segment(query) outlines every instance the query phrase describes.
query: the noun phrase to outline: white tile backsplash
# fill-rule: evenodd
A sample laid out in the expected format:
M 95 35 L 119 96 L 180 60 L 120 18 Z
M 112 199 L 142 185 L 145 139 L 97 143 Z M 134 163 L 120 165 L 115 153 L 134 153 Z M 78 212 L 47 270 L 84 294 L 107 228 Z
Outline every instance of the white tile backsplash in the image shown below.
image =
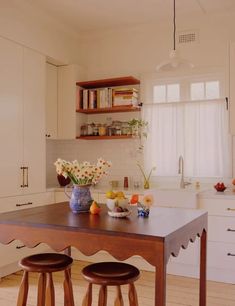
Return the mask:
M 120 186 L 122 186 L 124 176 L 129 177 L 129 184 L 131 184 L 135 177 L 135 180 L 141 180 L 141 176 L 138 168 L 136 164 L 137 160 L 142 159 L 142 155 L 137 152 L 138 143 L 133 139 L 126 139 L 124 140 L 98 140 L 94 141 L 78 140 L 47 140 L 47 186 L 49 187 L 58 185 L 54 163 L 57 158 L 61 158 L 67 160 L 72 160 L 76 159 L 81 162 L 86 160 L 92 162 L 96 162 L 97 158 L 101 157 L 112 162 L 112 166 L 110 169 L 108 176 L 103 178 L 100 184 L 108 184 L 108 181 L 113 180 L 120 180 Z

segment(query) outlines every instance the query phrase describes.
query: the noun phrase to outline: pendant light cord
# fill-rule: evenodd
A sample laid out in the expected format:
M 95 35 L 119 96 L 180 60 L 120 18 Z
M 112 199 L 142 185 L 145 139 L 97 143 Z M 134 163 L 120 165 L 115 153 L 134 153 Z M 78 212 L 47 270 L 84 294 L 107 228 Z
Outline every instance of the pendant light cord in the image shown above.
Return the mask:
M 176 50 L 176 14 L 175 10 L 176 12 L 175 5 L 175 0 L 173 1 L 174 7 L 174 15 L 173 19 L 174 29 L 174 35 L 173 39 L 174 45 L 174 50 Z

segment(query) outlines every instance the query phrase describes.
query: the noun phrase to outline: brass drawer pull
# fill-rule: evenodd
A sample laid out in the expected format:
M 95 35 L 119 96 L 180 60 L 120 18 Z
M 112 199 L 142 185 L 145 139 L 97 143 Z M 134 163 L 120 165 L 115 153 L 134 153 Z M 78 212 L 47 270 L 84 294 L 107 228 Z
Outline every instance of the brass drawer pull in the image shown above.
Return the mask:
M 24 181 L 25 174 L 25 170 L 26 168 L 22 166 L 22 167 L 19 168 L 22 170 L 22 184 L 20 185 L 23 189 L 25 186 L 25 179 Z
M 227 208 L 228 211 L 235 211 L 235 208 Z
M 235 229 L 232 229 L 228 228 L 227 231 L 231 232 L 235 232 Z
M 16 249 L 21 249 L 27 246 L 23 245 L 19 245 L 21 246 L 16 246 Z
M 29 180 L 28 175 L 29 167 L 25 167 L 26 171 L 26 182 L 25 187 L 29 187 L 29 183 L 28 182 Z
M 24 206 L 31 205 L 34 203 L 32 202 L 26 202 L 28 203 L 16 204 L 16 207 Z

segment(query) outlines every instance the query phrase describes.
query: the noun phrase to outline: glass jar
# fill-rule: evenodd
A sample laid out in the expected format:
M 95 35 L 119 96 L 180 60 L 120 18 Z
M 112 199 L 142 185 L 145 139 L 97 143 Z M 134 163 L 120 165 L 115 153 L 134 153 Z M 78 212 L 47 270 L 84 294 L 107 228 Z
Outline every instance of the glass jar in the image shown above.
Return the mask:
M 99 136 L 105 136 L 106 134 L 106 125 L 105 124 L 101 124 L 99 127 Z
M 97 124 L 96 123 L 93 127 L 93 136 L 98 136 L 99 134 L 99 125 Z

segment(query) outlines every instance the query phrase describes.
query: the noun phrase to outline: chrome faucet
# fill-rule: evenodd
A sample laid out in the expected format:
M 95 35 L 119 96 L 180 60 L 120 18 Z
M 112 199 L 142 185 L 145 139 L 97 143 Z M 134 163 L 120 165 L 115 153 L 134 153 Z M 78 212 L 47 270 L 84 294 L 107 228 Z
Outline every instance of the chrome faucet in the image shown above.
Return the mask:
M 180 188 L 184 189 L 186 185 L 192 184 L 189 182 L 185 182 L 184 177 L 184 162 L 183 157 L 184 156 L 180 155 L 179 160 L 179 168 L 178 173 L 181 174 Z

